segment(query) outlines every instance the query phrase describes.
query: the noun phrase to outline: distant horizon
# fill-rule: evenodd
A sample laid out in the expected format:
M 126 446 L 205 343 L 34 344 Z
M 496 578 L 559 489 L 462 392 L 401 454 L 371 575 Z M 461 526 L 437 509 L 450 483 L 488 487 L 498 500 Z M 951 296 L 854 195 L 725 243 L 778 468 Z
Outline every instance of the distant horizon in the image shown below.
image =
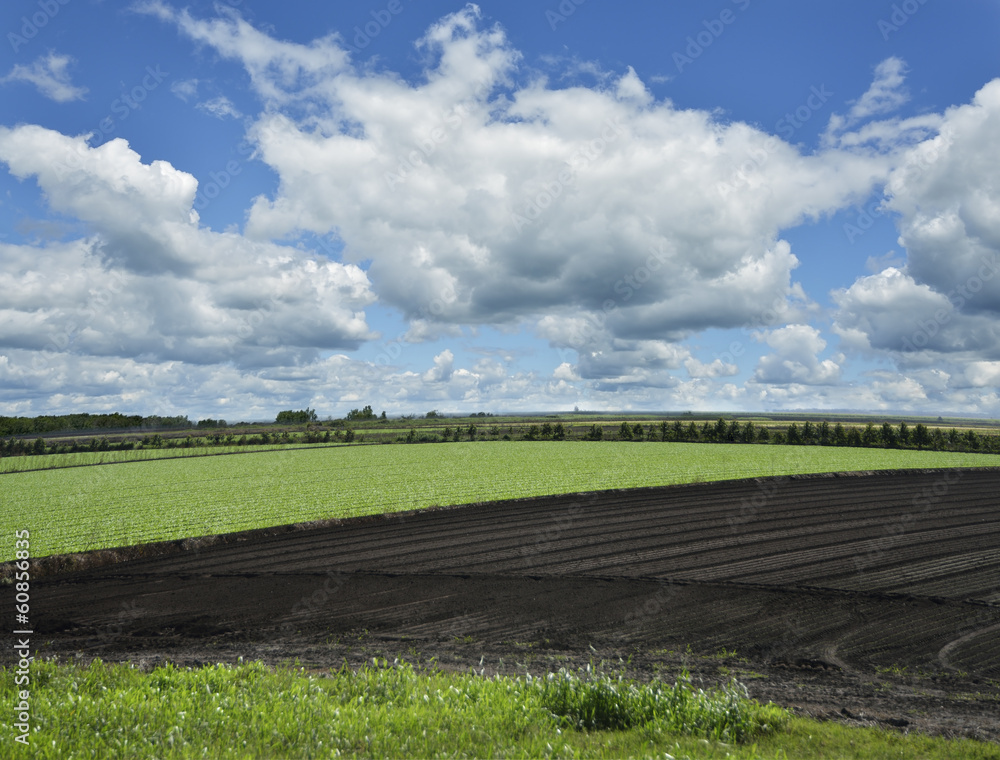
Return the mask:
M 339 409 L 370 404 L 396 417 L 416 408 L 491 409 L 506 415 L 529 409 L 802 411 L 907 415 L 1000 418 L 1000 27 L 1000 3 L 720 0 L 714 6 L 640 1 L 628 4 L 378 0 L 370 5 L 137 0 L 124 5 L 15 1 L 0 14 L 0 276 L 0 414 L 19 417 L 137 406 L 161 415 L 262 419 L 273 409 Z
M 526 411 L 522 412 L 491 412 L 487 409 L 474 412 L 459 412 L 435 410 L 397 414 L 386 414 L 386 420 L 459 419 L 471 419 L 482 413 L 486 416 L 479 419 L 500 419 L 514 417 L 539 418 L 580 415 L 618 417 L 634 417 L 649 416 L 669 418 L 681 418 L 689 416 L 700 418 L 733 418 L 752 417 L 777 418 L 801 415 L 808 417 L 856 417 L 860 418 L 945 421 L 950 420 L 972 420 L 985 423 L 995 422 L 1000 426 L 1000 418 L 981 417 L 955 413 L 929 414 L 918 414 L 896 411 L 816 410 L 744 411 L 718 410 L 579 410 Z M 185 418 L 194 425 L 202 421 L 223 421 L 228 426 L 243 424 L 307 424 L 303 423 L 276 423 L 277 412 L 268 419 L 230 419 L 220 416 L 194 416 L 181 413 L 167 417 L 160 415 L 147 415 L 136 412 L 74 412 L 63 414 L 31 415 L 0 415 L 0 418 L 34 419 L 40 417 L 55 417 L 72 416 L 76 414 L 137 416 L 147 420 L 152 417 L 175 418 Z M 317 416 L 316 422 L 342 421 L 347 419 L 347 411 L 342 417 L 313 410 Z M 365 422 L 377 422 L 381 417 L 382 410 L 372 410 L 376 416 Z M 425 417 L 429 411 L 436 411 L 436 417 Z

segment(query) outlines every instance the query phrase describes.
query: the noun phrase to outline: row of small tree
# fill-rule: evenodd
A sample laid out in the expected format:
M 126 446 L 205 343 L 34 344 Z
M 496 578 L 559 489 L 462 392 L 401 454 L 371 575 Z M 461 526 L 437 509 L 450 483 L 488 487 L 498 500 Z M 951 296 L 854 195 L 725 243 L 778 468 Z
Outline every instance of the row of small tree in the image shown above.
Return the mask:
M 609 433 L 602 424 L 593 424 L 582 436 L 583 440 L 598 441 L 603 440 L 773 444 L 922 449 L 995 453 L 1000 454 L 1000 435 L 967 430 L 929 428 L 924 424 L 867 423 L 864 427 L 806 421 L 775 429 L 753 423 L 720 418 L 714 424 L 663 420 L 659 423 L 621 422 L 617 430 Z M 81 442 L 47 444 L 43 437 L 33 441 L 16 437 L 0 441 L 0 457 L 91 451 L 224 445 L 251 445 L 299 442 L 312 443 L 361 441 L 363 437 L 341 423 L 341 429 L 323 430 L 308 425 L 302 434 L 263 431 L 251 436 L 216 433 L 202 437 L 164 438 L 157 434 L 143 436 L 141 440 L 125 440 L 113 443 L 104 436 Z M 499 425 L 477 427 L 476 424 L 448 426 L 441 432 L 411 430 L 402 440 L 409 443 L 491 439 L 552 440 L 579 439 L 572 428 L 547 422 L 507 428 L 507 435 Z M 372 415 L 361 419 L 376 418 L 369 406 L 361 412 Z M 313 410 L 304 410 L 305 416 L 314 416 Z
M 910 427 L 905 421 L 896 426 L 888 422 L 878 425 L 869 422 L 862 428 L 824 421 L 817 424 L 807 420 L 800 425 L 793 422 L 783 430 L 772 431 L 751 421 L 742 424 L 737 420 L 727 420 L 720 418 L 714 424 L 706 421 L 699 427 L 693 421 L 685 425 L 679 420 L 662 422 L 657 426 L 651 423 L 645 427 L 640 423 L 622 422 L 617 433 L 617 440 L 731 443 L 763 443 L 858 447 L 907 448 L 938 450 L 974 451 L 1000 453 L 1000 436 L 977 432 L 971 429 L 961 432 L 953 428 L 946 432 L 939 428 L 930 429 L 922 422 Z M 602 426 L 593 424 L 584 438 L 588 440 L 603 440 L 605 431 Z
M 86 413 L 62 415 L 46 415 L 35 417 L 12 417 L 0 416 L 0 436 L 42 434 L 46 433 L 99 430 L 132 429 L 161 429 L 190 427 L 192 422 L 185 416 L 164 417 L 156 415 L 149 416 L 127 415 L 115 412 L 106 414 L 92 414 Z
M 514 426 L 508 426 L 506 434 L 499 425 L 478 427 L 473 423 L 468 426 L 445 427 L 439 436 L 431 432 L 418 433 L 415 428 L 411 428 L 406 437 L 401 439 L 407 443 L 444 442 L 467 440 L 471 441 L 493 439 L 512 440 L 516 437 L 527 441 L 550 440 L 565 440 L 567 433 L 561 421 L 554 424 L 546 422 L 540 425 L 534 424 L 525 427 L 520 425 L 516 432 Z

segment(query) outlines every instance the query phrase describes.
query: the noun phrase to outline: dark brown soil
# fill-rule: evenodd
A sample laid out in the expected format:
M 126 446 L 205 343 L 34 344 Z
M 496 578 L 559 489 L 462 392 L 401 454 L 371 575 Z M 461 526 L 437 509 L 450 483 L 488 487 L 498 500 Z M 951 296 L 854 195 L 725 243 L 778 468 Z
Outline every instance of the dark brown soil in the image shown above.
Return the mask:
M 493 672 L 535 672 L 601 662 L 641 678 L 674 678 L 683 666 L 707 684 L 737 677 L 754 695 L 806 714 L 864 725 L 1000 741 L 1000 472 L 968 470 L 768 479 L 584 494 L 474 505 L 339 522 L 307 529 L 236 536 L 143 559 L 44 578 L 32 584 L 33 639 L 39 655 L 190 664 L 251 659 L 321 668 L 360 664 L 374 656 L 436 662 L 441 667 Z

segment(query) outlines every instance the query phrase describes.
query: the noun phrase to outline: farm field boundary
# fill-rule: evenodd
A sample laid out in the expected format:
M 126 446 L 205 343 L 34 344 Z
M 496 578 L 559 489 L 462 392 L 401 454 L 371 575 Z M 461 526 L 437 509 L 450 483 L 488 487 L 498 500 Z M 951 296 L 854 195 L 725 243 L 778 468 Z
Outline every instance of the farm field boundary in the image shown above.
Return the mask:
M 620 662 L 645 677 L 687 668 L 710 684 L 734 675 L 750 685 L 752 697 L 779 702 L 805 715 L 1000 741 L 1000 640 L 992 634 L 1000 623 L 1000 515 L 996 508 L 998 471 L 960 470 L 759 480 L 755 503 L 745 481 L 557 496 L 415 512 L 400 517 L 351 519 L 319 528 L 266 536 L 36 581 L 35 629 L 45 632 L 38 654 L 181 664 L 259 659 L 272 664 L 295 659 L 312 668 L 356 666 L 370 658 L 420 655 L 457 670 L 477 666 L 501 673 L 583 664 L 589 658 Z
M 28 457 L 10 457 L 0 458 L 0 475 L 55 469 L 131 463 L 167 459 L 178 459 L 258 453 L 308 448 L 308 449 L 327 448 L 346 445 L 342 443 L 291 443 L 285 444 L 238 445 L 187 448 L 183 447 L 134 449 L 121 451 L 87 451 L 71 453 L 51 454 Z
M 451 505 L 567 493 L 824 472 L 994 466 L 997 460 L 992 455 L 908 450 L 668 443 L 642 444 L 626 443 L 499 442 L 442 444 L 433 446 L 352 446 L 282 450 L 245 456 L 197 457 L 0 475 L 4 509 L 0 515 L 0 535 L 12 535 L 15 530 L 31 529 L 33 557 L 40 557 L 222 534 L 282 525 Z M 13 560 L 13 546 L 4 544 L 0 561 Z

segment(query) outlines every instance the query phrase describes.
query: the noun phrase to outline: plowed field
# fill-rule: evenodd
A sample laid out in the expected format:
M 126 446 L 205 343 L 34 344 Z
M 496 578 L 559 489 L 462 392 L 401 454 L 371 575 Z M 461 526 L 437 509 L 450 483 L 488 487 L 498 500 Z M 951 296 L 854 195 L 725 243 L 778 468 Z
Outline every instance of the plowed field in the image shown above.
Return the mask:
M 548 497 L 344 520 L 315 527 L 232 536 L 213 545 L 36 581 L 31 585 L 35 640 L 47 642 L 41 654 L 190 663 L 256 658 L 326 667 L 376 656 L 435 659 L 444 667 L 530 672 L 602 659 L 640 674 L 672 676 L 683 665 L 707 682 L 735 676 L 747 683 L 753 696 L 836 719 L 1000 740 L 1000 471 L 958 470 L 763 479 Z

